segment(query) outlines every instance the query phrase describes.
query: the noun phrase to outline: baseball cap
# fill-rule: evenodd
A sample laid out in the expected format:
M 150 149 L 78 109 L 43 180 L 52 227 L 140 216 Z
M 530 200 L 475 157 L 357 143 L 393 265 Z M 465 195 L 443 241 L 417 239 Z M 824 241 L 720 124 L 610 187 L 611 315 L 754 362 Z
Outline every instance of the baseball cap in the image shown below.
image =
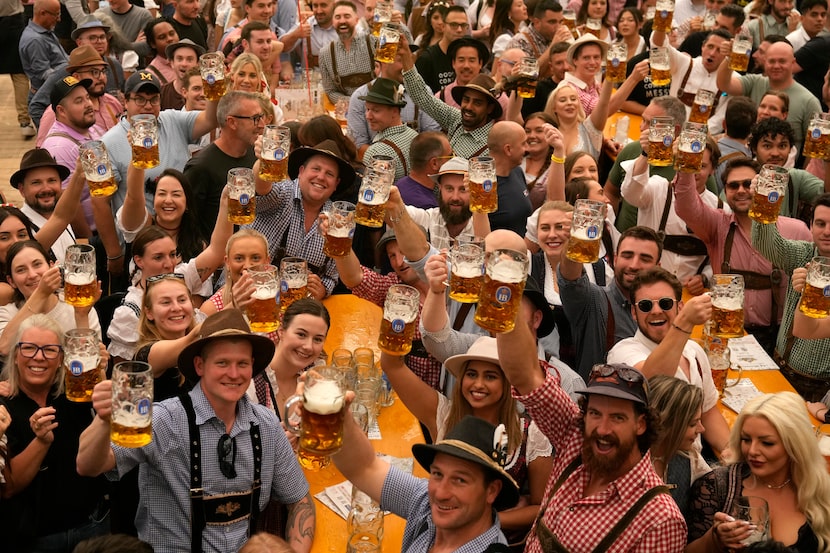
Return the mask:
M 153 87 L 157 93 L 160 93 L 162 85 L 157 76 L 156 76 L 150 71 L 145 70 L 143 71 L 138 71 L 128 78 L 125 84 L 125 94 L 128 94 L 136 92 L 145 87 Z
M 53 111 L 56 111 L 58 104 L 73 90 L 80 85 L 87 89 L 92 83 L 92 79 L 86 79 L 80 80 L 70 75 L 58 81 L 54 86 L 50 94 L 50 100 Z
M 628 400 L 648 406 L 648 384 L 643 374 L 635 368 L 625 364 L 597 364 L 592 367 L 586 389 L 577 393 L 588 395 L 598 395 Z

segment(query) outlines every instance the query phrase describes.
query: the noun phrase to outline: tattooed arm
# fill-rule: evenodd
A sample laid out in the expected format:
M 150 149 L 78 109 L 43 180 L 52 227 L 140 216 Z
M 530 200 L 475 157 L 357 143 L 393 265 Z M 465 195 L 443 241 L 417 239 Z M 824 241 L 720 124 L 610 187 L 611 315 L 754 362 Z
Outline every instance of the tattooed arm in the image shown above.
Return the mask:
M 314 537 L 316 519 L 315 508 L 310 491 L 306 496 L 299 501 L 295 503 L 288 505 L 288 515 L 286 537 L 293 550 L 298 553 L 307 553 L 311 550 Z

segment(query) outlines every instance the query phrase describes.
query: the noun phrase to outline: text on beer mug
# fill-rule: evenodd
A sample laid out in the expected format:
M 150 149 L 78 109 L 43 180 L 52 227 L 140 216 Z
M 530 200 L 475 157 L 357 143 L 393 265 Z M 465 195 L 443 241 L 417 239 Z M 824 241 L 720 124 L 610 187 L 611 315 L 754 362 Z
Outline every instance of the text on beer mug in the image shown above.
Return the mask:
M 378 347 L 383 351 L 391 355 L 400 356 L 405 355 L 411 351 L 420 304 L 420 294 L 416 288 L 405 285 L 394 285 L 389 288 L 384 304 L 383 317 L 379 334 Z
M 64 298 L 66 303 L 75 307 L 86 307 L 94 305 L 98 288 L 96 277 L 96 259 L 94 246 L 86 244 L 74 244 L 67 247 L 63 264 L 64 272 Z
M 710 293 L 712 300 L 712 335 L 721 338 L 736 338 L 744 335 L 744 280 L 742 275 L 722 274 L 717 274 L 712 276 Z
M 102 381 L 104 376 L 98 365 L 100 360 L 98 332 L 93 329 L 83 328 L 69 329 L 65 334 L 64 355 L 65 381 L 65 391 L 67 399 L 74 402 L 92 402 L 92 393 L 95 385 Z
M 79 151 L 79 155 L 89 190 L 90 196 L 101 197 L 107 197 L 112 195 L 117 189 L 117 184 L 112 173 L 112 170 L 108 152 L 103 142 L 98 140 L 93 140 L 81 144 Z
M 518 314 L 528 270 L 529 260 L 525 253 L 507 249 L 498 249 L 487 253 L 485 264 L 485 273 L 480 294 L 479 305 L 476 311 L 474 321 L 480 327 L 486 330 L 499 333 L 512 331 L 515 326 L 516 318 Z
M 114 365 L 112 381 L 112 406 L 110 438 L 113 444 L 129 448 L 136 448 L 149 444 L 152 440 L 152 420 L 153 378 L 152 369 L 148 363 L 136 361 L 128 361 Z
M 830 314 L 830 258 L 823 256 L 817 256 L 812 259 L 809 267 L 800 305 L 800 311 L 809 317 L 814 318 L 827 318 Z

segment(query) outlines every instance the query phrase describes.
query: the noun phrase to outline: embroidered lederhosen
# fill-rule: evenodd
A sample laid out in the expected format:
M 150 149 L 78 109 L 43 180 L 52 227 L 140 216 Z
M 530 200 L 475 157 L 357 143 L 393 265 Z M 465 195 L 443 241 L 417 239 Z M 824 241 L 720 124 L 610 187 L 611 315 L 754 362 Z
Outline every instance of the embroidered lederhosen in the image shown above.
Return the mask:
M 778 268 L 774 266 L 770 275 L 765 275 L 757 272 L 741 270 L 732 268 L 730 264 L 731 252 L 737 225 L 737 223 L 733 221 L 727 234 L 724 249 L 724 255 L 721 267 L 721 273 L 726 274 L 741 274 L 744 278 L 745 289 L 750 290 L 769 290 L 771 295 L 771 306 L 770 325 L 774 327 L 777 323 L 778 305 L 777 296 L 774 289 L 782 283 L 782 271 Z
M 196 422 L 196 417 L 191 398 L 187 393 L 179 396 L 188 418 L 190 451 L 190 490 L 192 527 L 191 532 L 191 553 L 202 553 L 202 534 L 206 526 L 221 526 L 235 523 L 247 518 L 249 522 L 249 535 L 254 535 L 256 528 L 256 523 L 259 512 L 259 504 L 261 489 L 262 448 L 259 426 L 251 423 L 250 434 L 253 451 L 254 470 L 252 487 L 250 491 L 211 496 L 206 496 L 202 481 L 200 432 Z
M 581 456 L 575 458 L 565 469 L 555 483 L 549 494 L 548 502 L 539 512 L 535 521 L 533 531 L 539 540 L 542 550 L 546 553 L 569 553 L 568 549 L 562 545 L 554 534 L 543 522 L 543 516 L 558 490 L 571 474 L 582 464 Z M 614 526 L 593 551 L 597 553 L 605 552 L 623 532 L 647 503 L 659 494 L 668 494 L 670 490 L 669 486 L 661 485 L 647 490 Z
M 696 94 L 697 93 L 686 92 L 685 89 L 693 67 L 693 60 L 690 60 L 690 63 L 678 89 L 677 97 L 688 107 L 692 108 Z M 710 113 L 714 113 L 718 106 L 723 93 L 723 90 L 717 89 Z
M 658 230 L 658 234 L 662 238 L 664 249 L 676 254 L 684 256 L 704 256 L 703 260 L 699 266 L 695 274 L 701 274 L 706 265 L 710 262 L 707 248 L 704 242 L 695 236 L 689 235 L 666 235 L 665 230 L 673 199 L 673 190 L 674 186 L 672 182 L 668 190 Z
M 341 76 L 338 71 L 335 50 L 335 41 L 331 41 L 329 46 L 332 62 L 332 67 L 336 86 L 341 89 L 350 88 L 357 88 L 373 80 L 376 77 L 372 71 L 364 73 L 357 73 Z M 370 57 L 373 59 L 374 55 L 369 35 L 367 34 L 365 38 Z

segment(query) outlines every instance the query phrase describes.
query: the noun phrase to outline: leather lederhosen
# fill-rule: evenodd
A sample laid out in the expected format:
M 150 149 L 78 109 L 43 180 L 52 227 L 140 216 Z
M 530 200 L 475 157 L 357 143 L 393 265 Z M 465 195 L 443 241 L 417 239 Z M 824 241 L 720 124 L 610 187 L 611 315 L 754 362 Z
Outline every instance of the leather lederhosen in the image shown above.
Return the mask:
M 350 88 L 357 88 L 373 80 L 376 77 L 372 71 L 364 73 L 357 73 L 341 76 L 338 70 L 335 52 L 335 41 L 331 41 L 329 45 L 332 62 L 332 69 L 334 74 L 334 78 L 336 86 L 341 89 Z M 374 56 L 370 36 L 367 34 L 365 38 L 370 56 L 373 60 Z
M 249 536 L 256 532 L 256 524 L 259 513 L 259 504 L 261 489 L 262 448 L 259 426 L 251 423 L 250 434 L 253 451 L 254 469 L 252 487 L 250 491 L 216 496 L 207 496 L 203 487 L 201 464 L 201 439 L 191 398 L 185 393 L 179 396 L 188 418 L 190 451 L 190 490 L 192 527 L 191 532 L 191 553 L 202 553 L 202 534 L 206 525 L 219 526 L 231 524 L 245 519 L 249 519 Z
M 393 149 L 399 159 L 405 175 L 409 174 L 408 164 L 406 160 L 406 156 L 402 152 L 401 148 L 390 139 L 382 139 L 380 142 L 387 145 Z
M 691 60 L 687 70 L 682 80 L 676 96 L 687 106 L 691 108 L 693 106 L 696 93 L 686 92 L 687 82 L 690 76 L 693 65 L 693 60 Z M 710 113 L 714 113 L 724 92 L 718 89 L 713 102 Z
M 553 532 L 543 523 L 543 515 L 558 491 L 567 479 L 582 463 L 582 457 L 576 457 L 565 469 L 559 477 L 550 491 L 547 504 L 540 509 L 534 524 L 533 531 L 539 540 L 542 550 L 546 553 L 569 553 L 568 549 L 561 544 Z M 669 486 L 662 485 L 647 490 L 630 508 L 611 529 L 593 551 L 598 553 L 607 551 L 623 532 L 647 503 L 659 494 L 669 493 Z
M 669 235 L 665 233 L 666 226 L 668 217 L 670 213 L 673 200 L 673 183 L 668 190 L 659 226 L 657 230 L 663 241 L 663 245 L 664 249 L 678 255 L 691 257 L 696 256 L 704 256 L 703 260 L 699 266 L 695 274 L 701 274 L 703 270 L 709 262 L 709 257 L 707 248 L 704 242 L 695 236 L 689 234 L 683 235 Z

